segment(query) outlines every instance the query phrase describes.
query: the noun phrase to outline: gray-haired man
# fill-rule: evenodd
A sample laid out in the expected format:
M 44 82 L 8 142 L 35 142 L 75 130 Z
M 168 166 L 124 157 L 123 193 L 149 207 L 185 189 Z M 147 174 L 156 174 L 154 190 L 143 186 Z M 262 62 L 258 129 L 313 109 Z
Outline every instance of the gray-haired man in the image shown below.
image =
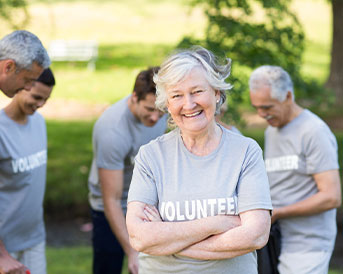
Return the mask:
M 21 30 L 15 31 L 7 35 L 0 40 L 0 90 L 9 97 L 13 97 L 18 91 L 23 89 L 27 90 L 31 89 L 35 80 L 40 76 L 44 69 L 48 68 L 50 64 L 50 59 L 47 52 L 38 37 L 28 31 Z
M 336 139 L 328 127 L 318 116 L 296 104 L 294 100 L 293 83 L 287 72 L 280 67 L 274 66 L 263 66 L 256 69 L 252 74 L 249 81 L 251 102 L 260 116 L 266 120 L 270 126 L 265 130 L 265 162 L 270 184 L 272 201 L 274 209 L 272 218 L 272 222 L 278 220 L 281 230 L 281 252 L 278 268 L 280 274 L 290 273 L 305 274 L 303 273 L 320 274 L 327 273 L 330 259 L 334 246 L 336 234 L 336 209 L 341 203 L 341 193 Z

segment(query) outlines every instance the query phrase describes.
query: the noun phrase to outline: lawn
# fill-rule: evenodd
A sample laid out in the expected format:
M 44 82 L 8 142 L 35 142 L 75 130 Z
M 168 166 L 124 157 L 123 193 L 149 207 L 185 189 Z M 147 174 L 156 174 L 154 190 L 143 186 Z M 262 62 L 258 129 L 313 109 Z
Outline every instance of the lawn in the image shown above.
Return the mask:
M 55 248 L 47 247 L 47 253 L 48 273 L 51 274 L 72 273 L 75 274 L 91 274 L 92 256 L 92 251 L 90 247 L 82 246 L 77 247 L 59 248 Z M 337 270 L 331 269 L 328 274 L 343 274 L 343 270 Z M 128 274 L 127 267 L 122 271 L 122 274 Z
M 56 75 L 57 85 L 52 95 L 52 100 L 56 98 L 73 99 L 89 102 L 112 103 L 116 101 L 132 91 L 134 78 L 139 70 L 148 66 L 159 65 L 165 56 L 171 51 L 184 35 L 194 35 L 201 38 L 206 25 L 206 19 L 199 8 L 192 10 L 185 4 L 189 0 L 165 0 L 161 1 L 151 0 L 103 1 L 90 0 L 86 1 L 72 1 L 54 0 L 46 1 L 30 0 L 29 11 L 31 15 L 31 19 L 27 29 L 37 34 L 47 47 L 52 40 L 61 39 L 96 40 L 99 44 L 99 58 L 94 72 L 88 71 L 86 63 L 54 63 L 52 67 Z M 294 1 L 292 5 L 304 27 L 306 35 L 306 49 L 304 53 L 304 64 L 301 70 L 304 76 L 317 79 L 323 84 L 328 74 L 330 55 L 331 27 L 331 16 L 329 3 L 325 1 L 305 0 Z M 0 37 L 9 31 L 3 23 L 0 32 Z M 320 21 L 316 15 L 320 13 Z M 239 70 L 233 73 L 242 73 Z

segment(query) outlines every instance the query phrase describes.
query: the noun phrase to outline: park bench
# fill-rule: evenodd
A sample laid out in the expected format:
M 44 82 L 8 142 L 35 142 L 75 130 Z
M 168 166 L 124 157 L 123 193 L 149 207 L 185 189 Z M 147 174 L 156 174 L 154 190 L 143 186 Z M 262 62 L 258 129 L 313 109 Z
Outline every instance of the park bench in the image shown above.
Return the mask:
M 96 60 L 98 56 L 98 45 L 96 41 L 90 40 L 55 40 L 51 42 L 48 51 L 50 57 L 52 61 L 71 61 L 69 62 L 79 61 L 88 62 L 88 69 L 95 70 L 95 66 Z

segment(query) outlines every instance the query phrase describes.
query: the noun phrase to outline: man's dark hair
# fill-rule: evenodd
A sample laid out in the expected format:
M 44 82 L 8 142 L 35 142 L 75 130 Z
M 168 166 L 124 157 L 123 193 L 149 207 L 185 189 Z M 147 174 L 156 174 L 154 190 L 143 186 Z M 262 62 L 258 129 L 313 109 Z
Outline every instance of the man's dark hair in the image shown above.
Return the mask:
M 159 68 L 160 67 L 150 67 L 146 70 L 141 71 L 138 75 L 137 75 L 134 87 L 134 91 L 136 94 L 138 101 L 143 100 L 145 99 L 147 94 L 151 93 L 155 95 L 156 95 L 156 86 L 153 80 L 153 76 L 158 72 Z
M 40 77 L 35 81 L 40 82 L 50 87 L 54 86 L 55 84 L 55 79 L 53 74 L 50 68 L 48 68 L 44 70 L 40 76 Z

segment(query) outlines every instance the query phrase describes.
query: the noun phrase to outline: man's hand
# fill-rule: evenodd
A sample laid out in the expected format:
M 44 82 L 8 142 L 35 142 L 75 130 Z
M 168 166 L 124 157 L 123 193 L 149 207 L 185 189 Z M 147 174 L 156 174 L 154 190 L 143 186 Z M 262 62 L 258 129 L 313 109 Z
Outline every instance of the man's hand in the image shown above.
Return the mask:
M 0 273 L 9 274 L 26 274 L 26 267 L 22 264 L 16 260 L 8 254 L 3 254 L 1 255 L 0 256 Z

